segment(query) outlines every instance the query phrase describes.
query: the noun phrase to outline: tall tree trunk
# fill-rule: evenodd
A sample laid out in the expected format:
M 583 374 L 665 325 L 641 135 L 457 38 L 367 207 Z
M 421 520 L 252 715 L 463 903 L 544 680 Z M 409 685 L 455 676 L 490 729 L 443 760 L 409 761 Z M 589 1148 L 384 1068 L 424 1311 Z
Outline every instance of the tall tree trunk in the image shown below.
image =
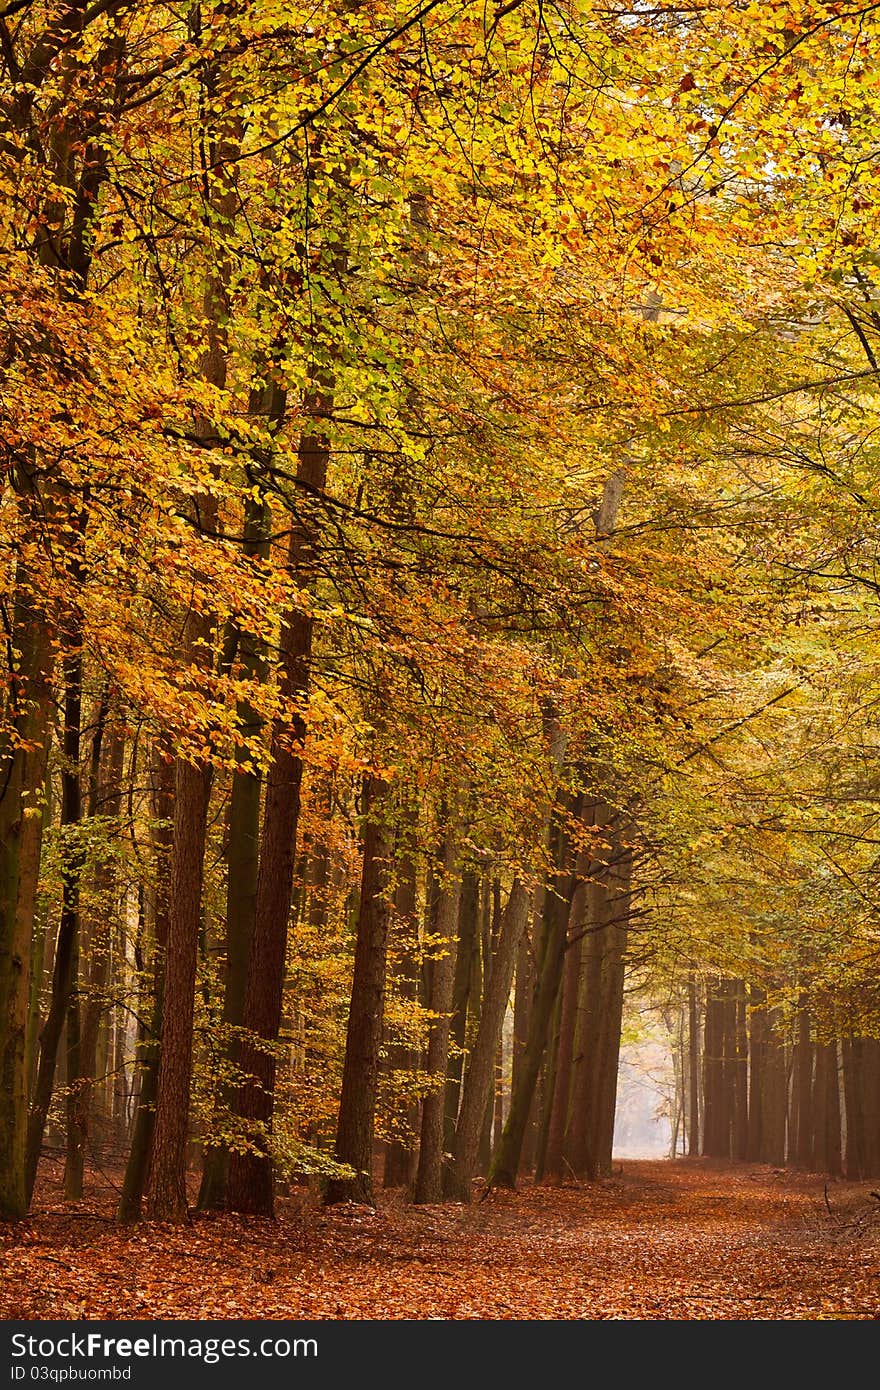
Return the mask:
M 723 1058 L 724 1038 L 724 1018 L 723 981 L 716 978 L 707 984 L 703 1066 L 704 1122 L 703 1153 L 708 1156 L 725 1158 L 729 1156 L 726 1128 L 730 1116 L 725 1114 Z
M 398 878 L 394 907 L 395 920 L 409 939 L 400 959 L 398 986 L 403 997 L 414 1002 L 419 998 L 420 975 L 414 949 L 417 932 L 417 886 L 415 862 L 411 844 L 407 842 L 398 862 Z M 407 1141 L 396 1138 L 387 1144 L 383 1177 L 383 1186 L 388 1187 L 402 1186 L 409 1188 L 415 1177 L 415 1135 L 419 1122 L 419 1107 L 417 1102 L 409 1102 L 406 1115 L 409 1132 Z M 389 1051 L 389 1070 L 413 1072 L 418 1068 L 419 1058 L 417 1050 L 405 1044 L 396 1044 Z
M 595 1127 L 589 1176 L 595 1180 L 611 1176 L 615 1114 L 622 1022 L 626 951 L 628 939 L 631 893 L 632 851 L 622 846 L 618 831 L 611 836 L 611 861 L 608 872 L 609 917 L 603 961 L 600 1014 L 602 1025 L 596 1067 Z
M 496 1145 L 488 1177 L 489 1186 L 515 1187 L 525 1132 L 529 1118 L 535 1087 L 547 1044 L 550 1024 L 558 994 L 564 962 L 570 911 L 577 882 L 569 867 L 569 850 L 567 829 L 561 825 L 559 837 L 559 872 L 555 889 L 548 890 L 543 947 L 537 974 L 538 986 L 530 1013 L 528 1038 L 522 1057 L 518 1083 L 513 1089 L 507 1121 Z
M 762 1160 L 781 1167 L 785 1162 L 786 1150 L 787 1100 L 787 1072 L 784 1042 L 780 1032 L 781 1017 L 778 1008 L 767 1013 L 767 1030 L 765 1046 L 764 1083 L 761 1101 L 762 1129 Z
M 492 1155 L 493 1139 L 495 1072 L 492 1067 L 489 1088 L 489 1094 L 480 1132 L 477 1166 L 479 1173 L 488 1173 Z M 450 1186 L 450 1196 L 455 1197 L 454 1189 Z
M 797 1098 L 797 1128 L 794 1145 L 790 1155 L 799 1167 L 809 1169 L 812 1165 L 814 1122 L 812 1105 L 813 1061 L 814 1050 L 812 1041 L 810 1016 L 803 1004 L 798 1012 L 794 1064 L 794 1078 L 793 1083 Z
M 811 1109 L 813 1118 L 813 1130 L 811 1151 L 810 1168 L 817 1172 L 826 1172 L 826 1154 L 827 1124 L 826 1109 L 828 1094 L 827 1074 L 828 1068 L 828 1045 L 817 1042 L 815 1048 L 815 1064 L 814 1068 Z
M 504 1042 L 503 1029 L 496 1050 L 494 1071 L 495 1071 L 494 1103 L 493 1110 L 493 1136 L 501 1134 L 503 1127 L 504 1119 Z
M 582 897 L 582 906 L 577 903 L 577 915 L 588 928 L 584 944 L 584 966 L 578 1003 L 577 1030 L 570 1115 L 564 1141 L 564 1157 L 571 1171 L 579 1177 L 586 1177 L 591 1172 L 596 1118 L 596 1072 L 602 1024 L 601 1011 L 601 985 L 608 913 L 608 896 L 599 874 L 599 865 L 594 862 L 591 867 L 591 878 L 575 892 Z
M 156 1110 L 149 1165 L 146 1212 L 152 1220 L 180 1222 L 188 1218 L 186 1175 L 195 991 L 207 821 L 211 781 L 210 767 L 178 760 L 176 770 L 169 922 L 165 974 L 160 1051 L 156 1093 Z
M 880 1040 L 873 1038 L 863 1038 L 862 1043 L 862 1093 L 865 1165 L 865 1175 L 874 1178 L 880 1176 Z
M 118 1211 L 118 1220 L 125 1225 L 140 1220 L 154 1127 L 163 1009 L 165 970 L 170 923 L 170 884 L 173 844 L 175 766 L 170 754 L 159 744 L 154 750 L 154 759 L 151 771 L 153 819 L 156 823 L 152 832 L 155 873 L 155 906 L 153 914 L 152 1001 L 148 1024 L 145 1017 L 146 1008 L 142 1007 L 136 1052 L 139 1065 L 139 1082 L 133 1129 Z
M 720 1111 L 723 1122 L 722 1127 L 720 1157 L 729 1158 L 733 1157 L 733 1129 L 735 1116 L 737 1065 L 736 1042 L 736 981 L 726 979 L 721 982 L 721 1090 Z
M 686 1009 L 678 1006 L 673 1014 L 674 1024 L 674 1044 L 671 1050 L 674 1078 L 673 1122 L 671 1126 L 670 1157 L 674 1159 L 681 1154 L 686 1154 L 690 1125 L 688 1083 L 689 1072 Z
M 864 1104 L 863 1039 L 850 1036 L 841 1040 L 844 1087 L 846 1138 L 844 1167 L 847 1179 L 859 1181 L 867 1177 L 865 1121 Z
M 363 802 L 365 821 L 362 878 L 351 995 L 334 1158 L 355 1170 L 352 1178 L 333 1178 L 327 1186 L 326 1202 L 349 1200 L 373 1204 L 372 1174 L 375 1115 L 383 1021 L 388 933 L 391 907 L 388 884 L 391 856 L 387 832 L 382 824 L 387 788 L 380 778 L 370 774 L 364 779 Z
M 108 953 L 99 951 L 95 938 L 97 934 L 93 926 L 89 947 L 90 967 L 89 990 L 84 1005 L 77 999 L 72 1001 L 67 1020 L 68 1040 L 68 1070 L 70 1085 L 67 1100 L 67 1136 L 64 1181 L 65 1197 L 76 1200 L 82 1197 L 89 1092 L 94 1073 L 95 1055 L 91 1056 L 91 1070 L 87 1071 L 87 1063 L 82 1049 L 83 1039 L 80 1035 L 80 1021 L 82 1017 L 83 1035 L 86 1031 L 85 1016 L 88 1011 L 93 985 L 102 983 L 100 968 L 96 971 L 94 965 L 100 953 L 102 966 Z M 91 743 L 86 816 L 89 820 L 98 813 L 99 771 L 108 704 L 108 696 L 106 686 L 99 700 Z M 80 967 L 75 963 L 73 974 L 77 978 Z
M 450 1049 L 447 1074 L 444 1121 L 444 1152 L 453 1153 L 456 1126 L 461 1098 L 464 1052 L 468 1014 L 474 1012 L 470 991 L 473 977 L 473 955 L 479 939 L 479 879 L 472 869 L 463 874 L 459 918 L 459 935 L 456 958 L 450 1030 Z
M 468 1060 L 454 1140 L 453 1161 L 449 1176 L 449 1193 L 460 1201 L 470 1201 L 471 1187 L 478 1161 L 481 1128 L 491 1094 L 495 1054 L 501 1035 L 520 943 L 529 916 L 530 897 L 522 882 L 515 880 L 504 913 L 492 970 L 484 996 L 479 1023 Z
M 689 1110 L 688 1131 L 688 1157 L 696 1157 L 700 1152 L 700 1117 L 699 1094 L 700 1035 L 699 1006 L 696 973 L 692 967 L 688 975 L 688 1106 Z
M 65 1199 L 78 1200 L 82 1194 L 84 1159 L 84 1136 L 79 1121 L 78 1095 L 82 1084 L 82 1013 L 80 993 L 82 951 L 78 932 L 73 944 L 71 971 L 71 992 L 67 1010 L 65 1031 L 66 1089 L 66 1152 L 63 1184 Z
M 747 1158 L 755 1163 L 762 1160 L 764 1151 L 764 1131 L 765 1125 L 764 1106 L 768 1041 L 768 1025 L 764 991 L 759 986 L 750 986 L 749 1044 L 748 1113 Z
M 437 935 L 445 945 L 444 953 L 432 961 L 429 1007 L 433 1016 L 428 1033 L 427 1071 L 437 1084 L 423 1099 L 418 1166 L 413 1200 L 420 1204 L 440 1202 L 443 1194 L 443 1140 L 444 1098 L 455 969 L 461 884 L 456 872 L 457 850 L 454 827 L 450 826 L 446 831 L 443 855 L 443 872 L 437 918 Z
M 842 1170 L 841 1153 L 841 1121 L 839 1091 L 837 1044 L 833 1041 L 817 1045 L 813 1103 L 815 1124 L 814 1161 L 816 1171 L 838 1176 Z
M 100 1020 L 106 1008 L 103 998 L 109 976 L 111 954 L 110 923 L 116 912 L 115 873 L 111 863 L 101 863 L 94 873 L 94 890 L 98 912 L 93 923 L 89 948 L 90 964 L 88 994 L 81 1009 L 69 1010 L 68 1021 L 70 1092 L 68 1103 L 68 1140 L 64 1182 L 66 1197 L 76 1199 L 82 1196 L 85 1147 L 88 1142 L 97 1057 Z M 121 810 L 124 739 L 118 730 L 112 732 L 105 776 L 101 777 L 101 758 L 109 701 L 106 689 L 99 702 L 92 742 L 86 815 L 88 819 L 100 815 L 115 825 Z M 71 1027 L 76 1028 L 77 1014 L 81 1015 L 78 1067 L 75 1048 L 70 1046 Z
M 735 1069 L 734 1084 L 734 1106 L 732 1130 L 732 1156 L 739 1160 L 746 1160 L 748 1153 L 748 1042 L 746 1008 L 746 984 L 742 981 L 736 981 L 734 996 L 734 1032 L 733 1065 Z
M 547 1142 L 542 1164 L 542 1180 L 559 1181 L 563 1174 L 563 1145 L 569 1116 L 579 999 L 586 944 L 586 938 L 568 945 L 564 966 L 560 1008 L 559 1038 L 554 1075 L 554 1082 L 547 1134 Z M 580 923 L 572 922 L 578 931 Z
M 28 592 L 30 579 L 19 571 L 13 609 L 11 647 L 19 656 L 9 679 L 14 707 L 5 711 L 12 725 L 12 737 L 0 751 L 0 1220 L 24 1217 L 29 1199 L 26 1165 L 28 1114 L 28 1064 L 27 1041 L 30 994 L 31 956 L 44 815 L 41 794 L 45 779 L 50 731 L 50 692 L 52 649 L 48 625 Z
M 537 937 L 543 913 L 544 884 L 540 883 L 535 889 L 529 921 L 521 936 L 515 969 L 514 1009 L 511 1078 L 511 1095 L 517 1086 L 521 1070 L 522 1057 L 528 1036 L 528 1018 L 535 987 L 533 956 L 533 942 Z M 531 1169 L 534 1164 L 534 1127 L 533 1116 L 528 1125 L 523 1146 L 522 1161 L 524 1168 Z
M 242 1047 L 242 1065 L 249 1077 L 238 1094 L 238 1113 L 247 1125 L 256 1123 L 249 1150 L 230 1155 L 226 1206 L 235 1211 L 270 1216 L 274 1214 L 273 1174 L 269 1145 L 274 1109 L 275 1063 L 274 1051 L 281 1022 L 288 925 L 292 901 L 293 877 L 303 769 L 302 750 L 306 729 L 304 717 L 299 711 L 308 692 L 314 623 L 310 615 L 295 609 L 286 614 L 282 632 L 281 694 L 292 713 L 275 721 L 267 779 L 251 954 L 245 995 L 244 1028 L 261 1040 L 262 1046 L 246 1044 Z M 298 451 L 297 479 L 306 497 L 319 498 L 325 490 L 330 447 L 326 433 L 303 434 Z M 289 575 L 303 585 L 313 582 L 318 518 L 305 503 L 290 535 L 288 558 Z M 307 414 L 315 419 L 328 419 L 332 405 L 332 381 L 323 389 L 314 388 L 307 402 Z
M 536 1116 L 535 1159 L 534 1173 L 535 1181 L 539 1183 L 543 1179 L 552 1109 L 552 1100 L 555 1090 L 560 1034 L 561 990 L 558 989 L 549 1027 L 548 1038 L 535 1086 L 531 1110 Z M 495 1140 L 500 1143 L 500 1134 Z
M 35 1087 L 28 1123 L 27 1148 L 27 1197 L 30 1202 L 35 1182 L 46 1121 L 52 1096 L 59 1044 L 70 1005 L 78 959 L 79 903 L 82 845 L 79 836 L 82 806 L 79 762 L 82 688 L 81 634 L 78 628 L 71 635 L 71 646 L 64 660 L 64 765 L 62 769 L 61 827 L 71 833 L 63 852 L 61 917 L 56 942 L 56 953 L 49 1010 L 40 1037 L 40 1054 Z
M 829 1043 L 830 1051 L 827 1075 L 828 1097 L 826 1110 L 828 1134 L 826 1147 L 827 1157 L 827 1170 L 832 1176 L 839 1177 L 843 1173 L 840 1090 L 838 1045 L 836 1040 Z
M 28 1099 L 33 1094 L 39 1053 L 38 1044 L 42 1018 L 42 998 L 44 982 L 51 977 L 55 955 L 55 942 L 58 922 L 49 922 L 45 908 L 40 914 L 35 909 L 31 940 L 30 984 L 26 1042 L 27 1088 Z M 37 827 L 39 842 L 36 847 L 35 888 L 39 877 L 39 862 L 41 858 L 43 826 L 51 826 L 53 818 L 52 778 L 46 775 L 45 783 L 44 806 Z M 31 834 L 31 823 L 36 817 L 28 817 L 23 830 Z
M 240 748 L 232 781 L 228 817 L 228 834 L 223 1021 L 226 1038 L 223 1053 L 227 1066 L 239 1057 L 234 1030 L 243 1026 L 247 975 L 254 929 L 259 865 L 259 834 L 263 778 L 251 747 Z M 210 1142 L 204 1148 L 202 1178 L 197 1205 L 200 1210 L 220 1209 L 226 1204 L 230 1148 L 224 1142 Z M 246 504 L 243 551 L 252 558 L 268 555 L 268 507 L 263 499 L 250 498 Z M 237 649 L 237 668 L 243 680 L 267 679 L 268 667 L 263 642 L 242 629 L 231 636 Z M 259 411 L 276 430 L 281 425 L 286 407 L 286 394 L 271 383 L 251 399 L 252 414 Z M 263 722 L 248 701 L 241 701 L 236 712 L 243 736 L 253 745 L 260 736 Z M 236 1090 L 227 1084 L 220 1093 L 221 1127 L 228 1130 Z M 265 466 L 268 460 L 257 456 L 254 464 Z

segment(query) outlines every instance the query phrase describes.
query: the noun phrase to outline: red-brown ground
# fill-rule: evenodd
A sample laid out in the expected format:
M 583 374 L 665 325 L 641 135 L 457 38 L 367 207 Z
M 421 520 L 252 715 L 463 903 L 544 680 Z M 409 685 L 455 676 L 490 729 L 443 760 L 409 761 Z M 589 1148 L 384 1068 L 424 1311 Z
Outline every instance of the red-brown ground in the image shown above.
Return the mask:
M 826 1204 L 823 1179 L 753 1166 L 719 1169 L 702 1162 L 624 1162 L 618 1176 L 603 1184 L 494 1194 L 473 1206 L 405 1207 L 398 1193 L 374 1212 L 362 1207 L 320 1208 L 306 1196 L 285 1200 L 277 1224 L 230 1217 L 198 1218 L 187 1228 L 143 1227 L 121 1231 L 112 1224 L 112 1191 L 80 1208 L 65 1207 L 51 1181 L 44 1183 L 33 1218 L 15 1228 L 0 1228 L 0 1315 L 9 1318 L 207 1318 L 756 1319 L 880 1318 L 880 1203 L 862 1187 L 830 1182 Z

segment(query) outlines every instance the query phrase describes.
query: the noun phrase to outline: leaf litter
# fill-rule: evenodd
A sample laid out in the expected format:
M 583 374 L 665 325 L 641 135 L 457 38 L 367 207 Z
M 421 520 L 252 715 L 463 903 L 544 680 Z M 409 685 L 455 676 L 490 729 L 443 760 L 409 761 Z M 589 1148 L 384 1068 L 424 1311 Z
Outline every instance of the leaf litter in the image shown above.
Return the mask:
M 606 1182 L 494 1192 L 472 1204 L 413 1207 L 398 1192 L 380 1193 L 377 1209 L 349 1204 L 325 1209 L 304 1189 L 280 1200 L 277 1223 L 230 1215 L 196 1216 L 185 1226 L 149 1225 L 121 1228 L 113 1223 L 113 1195 L 106 1187 L 75 1207 L 64 1202 L 49 1164 L 32 1217 L 16 1226 L 0 1227 L 0 1314 L 6 1318 L 43 1319 L 668 1319 L 880 1319 L 880 1204 L 861 1186 L 754 1165 L 714 1166 L 705 1160 L 624 1162 Z

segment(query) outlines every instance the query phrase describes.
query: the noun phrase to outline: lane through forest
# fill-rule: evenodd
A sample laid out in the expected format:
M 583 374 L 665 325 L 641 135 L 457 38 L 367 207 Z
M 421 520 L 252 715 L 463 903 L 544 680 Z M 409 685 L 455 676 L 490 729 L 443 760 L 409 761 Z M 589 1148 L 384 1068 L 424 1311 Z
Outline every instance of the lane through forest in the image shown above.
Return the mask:
M 190 1226 L 120 1229 L 110 1223 L 111 1201 L 76 1216 L 46 1189 L 31 1220 L 0 1232 L 0 1313 L 6 1317 L 46 1318 L 241 1317 L 300 1318 L 800 1319 L 880 1317 L 880 1218 L 866 1188 L 833 1182 L 826 1191 L 823 1178 L 746 1165 L 726 1169 L 699 1162 L 627 1162 L 605 1184 L 499 1192 L 471 1206 L 410 1207 L 394 1193 L 376 1210 L 350 1204 L 323 1210 L 302 1195 L 282 1201 L 279 1224 L 233 1217 L 199 1218 Z

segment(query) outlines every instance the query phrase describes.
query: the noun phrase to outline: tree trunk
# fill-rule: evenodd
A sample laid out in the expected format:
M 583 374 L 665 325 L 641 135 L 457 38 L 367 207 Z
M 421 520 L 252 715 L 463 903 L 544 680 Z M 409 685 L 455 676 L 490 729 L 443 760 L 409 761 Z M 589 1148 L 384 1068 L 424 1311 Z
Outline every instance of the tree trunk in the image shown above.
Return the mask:
M 443 857 L 443 874 L 437 920 L 437 934 L 446 944 L 445 953 L 432 961 L 429 1007 L 434 1016 L 429 1029 L 427 1055 L 427 1072 L 438 1084 L 426 1095 L 423 1102 L 418 1166 L 413 1201 L 421 1204 L 438 1202 L 442 1199 L 443 1177 L 443 1148 L 444 1082 L 447 1068 L 460 895 L 460 882 L 456 876 L 456 845 L 453 831 L 450 827 L 446 833 Z
M 265 1045 L 243 1045 L 242 1066 L 251 1078 L 240 1088 L 237 1111 L 247 1126 L 255 1124 L 248 1151 L 230 1155 L 226 1205 L 232 1210 L 268 1216 L 274 1215 L 274 1191 L 269 1139 L 274 1111 L 275 1059 L 273 1052 L 281 1022 L 288 925 L 292 901 L 293 877 L 303 769 L 301 750 L 306 731 L 304 718 L 298 710 L 308 692 L 314 622 L 309 614 L 292 609 L 286 616 L 282 632 L 281 695 L 293 709 L 289 717 L 277 720 L 273 730 L 270 765 L 267 777 L 253 935 L 244 1006 L 244 1027 Z M 330 447 L 325 433 L 303 435 L 298 452 L 297 480 L 308 496 L 319 497 L 325 490 Z M 304 502 L 303 513 L 291 528 L 288 561 L 290 576 L 302 584 L 313 581 L 318 517 L 310 517 Z M 315 389 L 307 402 L 307 415 L 326 420 L 332 407 L 332 382 L 323 390 Z
M 826 1110 L 828 1091 L 827 1080 L 828 1058 L 827 1044 L 816 1043 L 815 1050 L 815 1064 L 813 1078 L 811 1110 L 813 1118 L 813 1131 L 811 1149 L 810 1167 L 814 1172 L 826 1172 L 826 1143 L 827 1133 Z
M 862 1038 L 846 1037 L 841 1041 L 846 1125 L 845 1171 L 848 1179 L 860 1181 L 868 1176 L 865 1158 L 865 1132 L 863 1098 L 864 1094 L 863 1055 Z
M 826 1110 L 827 1138 L 826 1144 L 827 1162 L 827 1170 L 830 1175 L 840 1177 L 843 1171 L 842 1154 L 840 1087 L 838 1048 L 838 1042 L 834 1041 L 829 1044 L 830 1049 L 827 1076 L 828 1096 Z
M 862 1076 L 863 1086 L 862 1095 L 865 1154 L 865 1175 L 874 1178 L 880 1176 L 880 1040 L 873 1038 L 863 1038 L 862 1043 Z
M 237 753 L 237 766 L 232 779 L 228 817 L 227 884 L 225 924 L 225 986 L 222 1018 L 226 1036 L 223 1054 L 228 1064 L 238 1057 L 234 1031 L 243 1025 L 247 977 L 254 927 L 259 864 L 260 813 L 263 777 L 250 748 L 243 748 Z M 207 1144 L 204 1150 L 202 1178 L 197 1205 L 200 1210 L 220 1209 L 226 1205 L 230 1147 L 221 1141 Z M 268 508 L 264 500 L 248 499 L 246 506 L 243 552 L 252 557 L 268 555 Z M 268 667 L 263 643 L 243 630 L 234 635 L 237 652 L 237 665 L 243 679 L 267 679 Z M 271 384 L 253 405 L 278 428 L 286 406 L 286 395 Z M 249 703 L 242 701 L 236 713 L 243 736 L 253 744 L 260 736 L 263 722 Z M 227 1130 L 232 1126 L 230 1112 L 234 1103 L 234 1088 L 226 1085 L 220 1093 L 220 1125 Z
M 365 823 L 362 880 L 344 1064 L 335 1149 L 336 1160 L 353 1168 L 354 1177 L 331 1179 L 325 1196 L 328 1203 L 349 1200 L 373 1205 L 372 1169 L 375 1115 L 383 1021 L 388 933 L 391 907 L 388 890 L 391 849 L 381 818 L 385 810 L 386 786 L 379 778 L 369 775 L 364 779 L 363 804 Z
M 481 1129 L 492 1089 L 493 1069 L 496 1050 L 501 1037 L 520 942 L 529 916 L 530 898 L 523 884 L 515 880 L 505 910 L 492 969 L 484 996 L 479 1023 L 468 1061 L 454 1141 L 453 1162 L 449 1177 L 449 1193 L 460 1201 L 470 1201 L 472 1182 L 478 1162 Z
M 406 946 L 402 954 L 398 984 L 402 997 L 415 1002 L 419 996 L 419 970 L 413 947 L 417 933 L 417 887 L 415 863 L 411 845 L 407 845 L 398 863 L 398 882 L 395 898 L 395 919 L 413 943 Z M 393 1139 L 386 1147 L 383 1183 L 385 1187 L 410 1187 L 415 1177 L 415 1136 L 419 1121 L 419 1107 L 417 1102 L 410 1102 L 407 1107 L 408 1141 Z M 389 1070 L 413 1072 L 419 1067 L 418 1051 L 406 1045 L 396 1044 L 389 1051 Z
M 729 1158 L 729 1147 L 726 1128 L 729 1124 L 729 1114 L 725 1114 L 724 1087 L 724 1016 L 723 981 L 716 978 L 707 984 L 703 1068 L 704 1106 L 704 1127 L 703 1152 L 706 1156 Z
M 688 1157 L 696 1157 L 700 1152 L 700 1117 L 699 1094 L 700 1036 L 699 1007 L 696 974 L 693 968 L 688 973 L 688 1086 L 689 1108 L 688 1131 Z
M 734 1106 L 732 1130 L 732 1156 L 741 1161 L 747 1159 L 748 1147 L 748 1040 L 746 1010 L 746 984 L 738 980 L 735 984 L 734 1003 L 734 1036 L 733 1063 L 735 1071 L 734 1080 Z
M 813 1069 L 813 1048 L 810 1017 L 806 1009 L 802 1006 L 798 1013 L 794 1065 L 794 1087 L 797 1097 L 797 1128 L 794 1145 L 790 1147 L 790 1155 L 799 1167 L 810 1169 L 812 1162 L 814 1126 L 812 1103 Z
M 169 922 L 155 1116 L 147 1186 L 147 1214 L 152 1220 L 180 1222 L 188 1219 L 186 1173 L 195 991 L 207 821 L 211 779 L 210 767 L 178 760 L 176 770 Z
M 462 1077 L 464 1069 L 464 1052 L 468 1014 L 474 1012 L 470 991 L 474 972 L 473 954 L 479 938 L 479 879 L 471 869 L 463 874 L 459 918 L 459 935 L 456 958 L 450 1030 L 450 1046 L 445 1097 L 444 1130 L 444 1152 L 453 1153 L 462 1086 Z
M 559 990 L 564 961 L 570 910 L 576 884 L 575 878 L 567 868 L 569 853 L 566 827 L 560 826 L 558 888 L 548 891 L 543 949 L 538 971 L 538 987 L 530 1013 L 528 1035 L 517 1084 L 513 1089 L 507 1121 L 496 1145 L 488 1177 L 489 1186 L 515 1187 L 526 1126 L 528 1122 L 537 1079 L 547 1044 L 549 1028 Z
M 753 1162 L 761 1162 L 764 1151 L 764 1099 L 766 1084 L 765 1076 L 768 1040 L 767 1014 L 764 1005 L 765 996 L 763 990 L 756 986 L 750 986 L 749 1046 L 748 1113 L 747 1158 Z
M 533 957 L 533 943 L 537 936 L 543 912 L 544 883 L 535 888 L 529 922 L 520 939 L 515 970 L 514 1010 L 511 1079 L 511 1095 L 517 1086 L 521 1069 L 522 1057 L 527 1040 L 529 1012 L 535 989 L 535 977 Z M 531 1169 L 534 1165 L 534 1122 L 530 1119 L 523 1144 L 522 1161 L 524 1167 Z
M 89 990 L 85 1003 L 68 1014 L 68 1055 L 71 1092 L 68 1103 L 68 1144 L 64 1178 L 65 1196 L 76 1199 L 82 1196 L 85 1147 L 88 1143 L 97 1058 L 99 1025 L 106 1006 L 102 998 L 108 981 L 111 955 L 109 924 L 116 912 L 115 870 L 104 862 L 95 872 L 93 885 L 97 904 L 97 915 L 92 927 L 90 946 Z M 110 822 L 118 821 L 121 805 L 124 740 L 120 732 L 113 731 L 105 776 L 101 778 L 100 765 L 108 702 L 105 690 L 98 709 L 90 759 L 91 765 L 86 815 L 90 819 L 100 814 Z M 75 1029 L 81 1017 L 81 1033 L 77 1049 L 71 1046 L 71 1028 Z
M 594 1180 L 610 1177 L 612 1170 L 613 1139 L 622 1021 L 626 952 L 628 937 L 631 894 L 632 851 L 622 847 L 618 833 L 612 836 L 608 878 L 609 918 L 604 955 L 600 1013 L 602 1024 L 596 1070 L 595 1130 L 589 1175 Z
M 27 592 L 29 579 L 22 572 L 17 575 L 18 592 L 13 608 L 11 648 L 19 654 L 17 666 L 10 674 L 10 699 L 17 701 L 12 717 L 13 737 L 0 753 L 0 1220 L 21 1218 L 26 1214 L 29 1198 L 26 1170 L 28 1115 L 28 1063 L 27 1040 L 30 995 L 31 955 L 44 816 L 41 800 L 51 727 L 49 722 L 52 651 L 48 626 Z
M 762 1130 L 762 1160 L 780 1167 L 785 1163 L 786 1150 L 787 1094 L 787 1073 L 784 1042 L 779 1031 L 780 1015 L 776 1008 L 766 1014 L 767 1022 L 764 1069 L 764 1082 L 761 1100 Z
M 84 1135 L 79 1120 L 79 1091 L 82 1085 L 82 1014 L 79 984 L 81 977 L 81 952 L 78 932 L 73 944 L 71 971 L 71 991 L 66 1017 L 66 1152 L 63 1184 L 65 1198 L 69 1200 L 79 1199 L 82 1195 L 84 1163 Z
M 170 875 L 172 863 L 175 767 L 170 755 L 159 745 L 154 751 L 152 778 L 153 817 L 157 823 L 152 835 L 155 866 L 156 898 L 153 924 L 152 983 L 152 1005 L 149 1024 L 139 1021 L 137 1054 L 140 1074 L 138 1097 L 130 1146 L 118 1212 L 118 1220 L 125 1225 L 140 1219 L 155 1120 L 155 1108 L 159 1063 L 159 1048 L 162 1026 L 165 967 L 170 924 Z
M 40 1057 L 28 1124 L 27 1147 L 27 1196 L 30 1203 L 35 1182 L 45 1126 L 52 1095 L 59 1044 L 75 984 L 78 954 L 80 876 L 82 864 L 82 845 L 79 837 L 82 805 L 79 763 L 82 685 L 81 635 L 78 630 L 71 635 L 71 647 L 64 661 L 64 765 L 62 769 L 61 827 L 70 831 L 72 837 L 64 845 L 62 875 L 62 903 L 49 1010 L 40 1037 Z M 74 1060 L 78 1062 L 78 1045 Z
M 577 914 L 588 929 L 584 944 L 584 966 L 579 999 L 573 1085 L 569 1120 L 564 1142 L 564 1157 L 572 1173 L 579 1177 L 586 1177 L 592 1169 L 592 1155 L 596 1118 L 596 1072 L 601 1032 L 601 986 L 608 904 L 604 885 L 598 878 L 599 866 L 595 862 L 591 866 L 591 880 L 575 892 L 582 897 L 582 906 L 577 904 Z
M 552 1107 L 552 1098 L 555 1092 L 557 1063 L 560 1035 L 561 990 L 558 989 L 549 1027 L 548 1038 L 535 1086 L 530 1114 L 536 1115 L 535 1161 L 534 1170 L 535 1181 L 539 1183 L 543 1180 Z
M 813 1160 L 816 1171 L 836 1176 L 841 1173 L 841 1124 L 837 1048 L 835 1041 L 817 1045 L 813 1103 L 815 1123 L 815 1135 Z
M 559 1039 L 554 1072 L 554 1084 L 548 1126 L 546 1147 L 542 1163 L 541 1180 L 559 1182 L 563 1175 L 563 1146 L 569 1115 L 578 1006 L 585 949 L 585 938 L 568 945 L 563 972 L 559 1026 Z M 579 924 L 572 922 L 576 930 L 580 929 Z

